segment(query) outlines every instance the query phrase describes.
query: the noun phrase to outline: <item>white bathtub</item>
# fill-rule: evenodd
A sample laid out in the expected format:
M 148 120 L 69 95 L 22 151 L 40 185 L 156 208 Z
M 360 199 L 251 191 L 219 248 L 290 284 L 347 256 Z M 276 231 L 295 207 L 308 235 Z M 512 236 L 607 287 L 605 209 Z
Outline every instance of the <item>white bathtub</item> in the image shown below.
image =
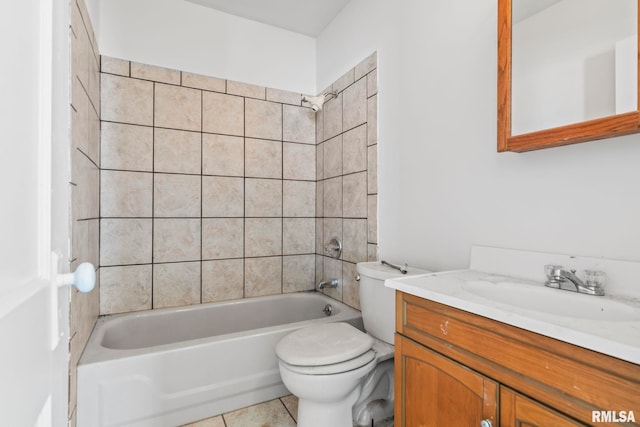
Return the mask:
M 277 342 L 293 330 L 319 322 L 347 321 L 362 330 L 361 313 L 317 292 L 280 295 L 103 317 L 99 319 L 78 366 L 77 425 L 81 427 L 108 426 L 160 426 L 173 427 L 289 394 L 281 381 L 274 348 Z M 322 309 L 330 303 L 334 311 L 327 317 Z

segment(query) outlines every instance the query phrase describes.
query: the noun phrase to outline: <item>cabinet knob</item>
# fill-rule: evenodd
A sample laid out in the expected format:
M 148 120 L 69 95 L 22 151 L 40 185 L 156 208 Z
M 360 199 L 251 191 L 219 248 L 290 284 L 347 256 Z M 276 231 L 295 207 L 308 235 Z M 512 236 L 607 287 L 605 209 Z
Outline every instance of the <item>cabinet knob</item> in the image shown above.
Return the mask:
M 489 419 L 485 419 L 481 421 L 480 424 L 481 427 L 492 427 L 492 421 Z

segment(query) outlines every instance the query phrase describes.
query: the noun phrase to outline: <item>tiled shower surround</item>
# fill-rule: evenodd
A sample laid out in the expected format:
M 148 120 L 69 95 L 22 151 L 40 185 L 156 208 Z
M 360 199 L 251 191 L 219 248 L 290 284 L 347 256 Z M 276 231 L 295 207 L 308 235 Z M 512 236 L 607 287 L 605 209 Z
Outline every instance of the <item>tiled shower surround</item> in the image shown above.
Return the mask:
M 353 270 L 357 261 L 367 260 L 367 240 L 375 244 L 375 220 L 367 227 L 368 211 L 376 208 L 372 189 L 375 173 L 366 174 L 368 168 L 375 169 L 375 149 L 368 148 L 367 116 L 375 115 L 368 89 L 375 87 L 375 54 L 350 72 L 352 79 L 342 77 L 339 98 L 328 102 L 324 115 L 301 105 L 301 94 L 272 89 L 110 58 L 102 56 L 101 79 L 100 313 L 107 314 L 292 292 L 313 290 L 323 267 L 336 268 L 316 253 L 322 235 L 339 230 L 345 249 L 339 272 Z M 352 294 L 354 285 L 346 285 L 331 295 L 357 307 Z M 332 190 L 340 179 L 340 202 L 338 207 Z M 323 138 L 321 134 L 340 139 L 340 147 Z M 318 223 L 334 229 L 317 231 Z
M 70 78 L 71 94 L 70 116 L 71 120 L 71 178 L 70 182 L 71 206 L 71 246 L 70 271 L 74 271 L 80 263 L 90 262 L 97 267 L 99 263 L 99 212 L 100 118 L 100 89 L 99 56 L 92 26 L 83 0 L 69 0 L 70 24 L 69 33 L 71 52 L 71 74 Z M 99 280 L 92 292 L 82 293 L 70 286 L 69 341 L 69 426 L 75 427 L 76 403 L 76 378 L 78 362 L 91 333 L 99 313 Z

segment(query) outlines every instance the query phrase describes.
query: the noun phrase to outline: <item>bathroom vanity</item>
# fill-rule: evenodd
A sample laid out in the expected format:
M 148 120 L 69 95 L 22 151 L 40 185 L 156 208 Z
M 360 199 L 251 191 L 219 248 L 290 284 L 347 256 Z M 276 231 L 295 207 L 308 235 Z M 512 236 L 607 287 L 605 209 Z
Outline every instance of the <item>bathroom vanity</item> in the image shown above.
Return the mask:
M 586 296 L 527 283 L 506 282 L 505 277 L 465 270 L 386 282 L 396 291 L 395 385 L 395 425 L 408 427 L 425 426 L 535 426 L 640 425 L 640 306 L 637 299 L 627 301 L 609 297 Z M 501 296 L 474 292 L 493 285 L 503 293 L 510 286 L 516 287 L 517 293 Z M 484 271 L 495 271 L 499 266 L 473 260 L 471 266 L 482 267 Z M 496 254 L 490 249 L 479 257 L 489 261 Z M 507 299 L 517 295 L 522 298 L 509 305 Z M 537 300 L 541 301 L 541 313 L 534 309 Z M 552 313 L 557 307 L 568 315 Z M 566 303 L 574 297 L 576 304 Z M 562 304 L 553 303 L 556 296 Z M 580 311 L 584 302 L 585 312 Z
M 592 424 L 592 411 L 633 411 L 640 422 L 640 369 L 638 365 L 531 332 L 405 293 L 398 291 L 396 311 L 397 317 L 395 390 L 396 394 L 395 422 L 397 426 L 480 426 L 483 419 L 495 426 L 571 426 Z

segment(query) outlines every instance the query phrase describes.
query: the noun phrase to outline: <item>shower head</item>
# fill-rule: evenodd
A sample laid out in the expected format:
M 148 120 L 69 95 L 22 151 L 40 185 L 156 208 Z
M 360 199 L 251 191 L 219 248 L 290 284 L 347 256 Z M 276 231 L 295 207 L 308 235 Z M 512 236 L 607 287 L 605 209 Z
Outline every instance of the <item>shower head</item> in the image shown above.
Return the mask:
M 310 96 L 302 96 L 302 103 L 307 103 L 314 112 L 319 112 L 322 108 L 324 103 L 328 100 L 337 97 L 337 92 L 328 92 L 314 97 Z

